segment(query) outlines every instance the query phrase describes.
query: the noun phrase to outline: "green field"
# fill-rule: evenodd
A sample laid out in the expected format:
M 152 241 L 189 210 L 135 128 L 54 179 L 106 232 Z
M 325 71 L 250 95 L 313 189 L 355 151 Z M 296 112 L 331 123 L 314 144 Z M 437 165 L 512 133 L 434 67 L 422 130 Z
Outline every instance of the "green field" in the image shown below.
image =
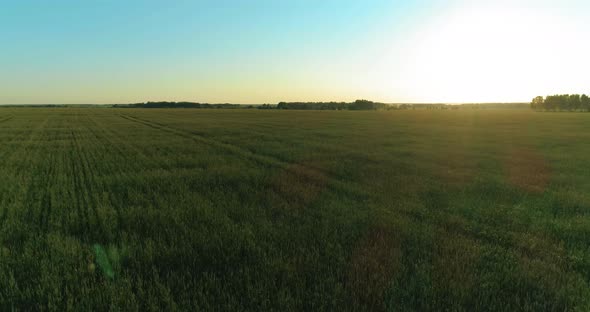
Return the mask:
M 53 109 L 8 108 L 0 110 L 0 308 L 34 310 L 228 310 L 485 311 L 590 311 L 590 113 L 537 113 L 526 110 L 393 111 L 389 112 L 223 110 L 59 108 Z

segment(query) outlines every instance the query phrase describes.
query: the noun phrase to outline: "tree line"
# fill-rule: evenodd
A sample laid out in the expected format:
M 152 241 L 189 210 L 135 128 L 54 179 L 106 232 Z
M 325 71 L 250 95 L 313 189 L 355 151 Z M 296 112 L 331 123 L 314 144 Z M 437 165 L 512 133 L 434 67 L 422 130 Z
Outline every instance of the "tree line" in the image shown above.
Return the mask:
M 590 97 L 585 94 L 564 94 L 560 95 L 552 95 L 544 97 L 540 96 L 535 97 L 531 102 L 530 105 L 531 108 L 538 111 L 590 111 Z
M 281 102 L 275 107 L 278 109 L 307 110 L 385 110 L 393 108 L 388 104 L 380 103 L 362 99 L 351 103 L 341 102 Z
M 392 105 L 365 100 L 357 100 L 351 103 L 341 102 L 281 102 L 276 105 L 267 104 L 257 105 L 223 104 L 193 103 L 195 102 L 153 102 L 126 104 L 116 104 L 111 107 L 118 108 L 233 108 L 243 108 L 272 109 L 312 110 L 382 110 L 394 108 Z
M 352 103 L 340 102 L 281 102 L 277 105 L 266 104 L 258 107 L 260 109 L 282 109 L 305 110 L 448 110 L 471 109 L 527 109 L 529 103 L 484 103 L 462 104 L 447 104 L 437 103 L 439 104 L 417 103 L 391 104 L 377 103 L 365 100 L 358 100 Z
M 447 110 L 470 109 L 505 109 L 509 108 L 518 109 L 526 109 L 529 105 L 534 108 L 540 110 L 555 110 L 555 108 L 574 110 L 589 110 L 588 98 L 585 94 L 580 96 L 578 101 L 576 95 L 570 96 L 568 94 L 567 102 L 572 104 L 563 105 L 564 100 L 560 98 L 556 100 L 555 97 L 564 97 L 562 96 L 550 96 L 545 99 L 542 97 L 535 98 L 531 104 L 523 103 L 494 103 L 452 104 L 404 103 L 390 104 L 375 102 L 363 99 L 352 102 L 283 102 L 276 104 L 252 104 L 248 105 L 225 103 L 219 104 L 215 104 L 192 102 L 171 102 L 167 101 L 123 104 L 104 105 L 98 104 L 56 104 L 34 105 L 0 105 L 0 108 L 19 107 L 35 107 L 39 108 L 98 107 L 129 108 L 184 108 L 207 109 L 244 109 L 297 110 L 409 110 Z
M 194 103 L 192 102 L 153 102 L 126 104 L 116 104 L 112 107 L 119 108 L 233 108 L 247 108 L 270 109 L 314 110 L 381 110 L 390 109 L 394 107 L 388 104 L 374 102 L 367 100 L 357 100 L 351 103 L 341 102 L 281 102 L 276 105 L 267 104 L 257 105 L 223 104 Z
M 242 108 L 242 105 L 236 104 L 213 104 L 205 103 L 183 102 L 148 102 L 144 103 L 124 104 L 116 104 L 111 107 L 118 108 L 227 108 Z

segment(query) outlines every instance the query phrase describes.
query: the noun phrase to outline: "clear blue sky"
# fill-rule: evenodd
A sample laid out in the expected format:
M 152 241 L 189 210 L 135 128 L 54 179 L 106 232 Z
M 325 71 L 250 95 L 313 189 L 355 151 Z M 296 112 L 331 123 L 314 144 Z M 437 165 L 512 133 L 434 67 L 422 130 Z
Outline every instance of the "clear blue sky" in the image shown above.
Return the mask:
M 0 0 L 0 103 L 121 103 L 164 100 L 209 102 L 274 103 L 282 100 L 300 101 L 353 100 L 360 97 L 383 101 L 518 101 L 554 91 L 590 92 L 590 77 L 579 75 L 567 81 L 539 78 L 523 87 L 522 93 L 514 89 L 514 77 L 532 73 L 539 77 L 542 73 L 533 69 L 549 61 L 552 75 L 578 64 L 580 70 L 588 71 L 588 44 L 576 43 L 570 45 L 576 52 L 546 51 L 530 59 L 531 44 L 542 46 L 553 37 L 584 40 L 590 35 L 588 24 L 589 6 L 582 1 L 443 1 L 433 0 L 413 1 L 377 0 L 363 1 L 341 0 L 229 1 L 134 1 L 27 0 L 11 1 Z M 553 15 L 552 27 L 531 28 L 531 22 Z M 469 85 L 468 97 L 459 91 L 474 81 L 491 89 Z M 585 83 L 589 90 L 581 90 Z

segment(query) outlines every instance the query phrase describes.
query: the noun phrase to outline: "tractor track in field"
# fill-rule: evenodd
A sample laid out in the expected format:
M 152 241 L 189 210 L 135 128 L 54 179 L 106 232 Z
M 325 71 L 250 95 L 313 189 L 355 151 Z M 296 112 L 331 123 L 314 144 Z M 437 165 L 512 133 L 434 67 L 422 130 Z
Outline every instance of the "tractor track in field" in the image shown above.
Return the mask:
M 23 132 L 11 138 L 11 139 L 8 143 L 13 143 L 19 141 L 25 141 L 23 140 L 25 137 L 29 140 L 27 145 L 29 145 L 31 140 L 30 140 L 35 131 L 43 127 L 46 123 L 46 121 L 43 123 L 34 128 L 31 128 L 27 131 L 23 131 Z M 19 149 L 13 149 L 9 150 L 4 150 L 3 149 L 4 153 L 0 154 L 0 159 L 6 160 L 6 159 L 14 154 Z M 11 119 L 14 117 L 12 117 L 2 120 L 0 120 L 0 122 L 3 122 Z
M 128 154 L 126 154 L 121 146 L 127 146 L 128 144 L 118 138 L 118 136 L 112 131 L 100 124 L 90 116 L 89 120 L 95 127 L 86 127 L 98 142 L 107 142 L 109 146 L 113 147 L 116 152 L 122 160 L 129 160 Z M 119 239 L 121 234 L 120 229 L 124 223 L 122 213 L 122 208 L 114 198 L 113 192 L 109 192 L 109 201 L 115 212 L 117 219 L 117 228 L 116 233 L 112 233 Z M 103 167 L 107 168 L 118 177 L 129 177 L 129 174 L 120 166 L 116 166 L 109 162 L 101 162 L 95 156 L 90 163 L 96 164 L 101 163 Z M 132 172 L 137 172 L 143 169 L 138 164 L 143 162 L 134 161 L 118 162 L 132 165 L 125 165 L 128 170 L 130 166 Z M 151 159 L 146 156 L 135 148 L 131 148 L 134 152 L 142 156 L 145 161 L 151 161 Z M 108 189 L 108 186 L 103 181 L 101 185 L 103 189 Z M 107 153 L 111 151 L 103 146 L 104 153 Z M 99 129 L 103 131 L 99 134 Z M 117 139 L 116 143 L 113 138 Z
M 79 154 L 80 152 L 77 145 L 77 141 L 74 133 L 71 129 L 71 140 L 70 161 L 70 165 L 73 181 L 73 192 L 76 203 L 75 204 L 77 211 L 78 216 L 80 219 L 81 226 L 87 229 L 91 227 L 90 219 L 88 213 L 87 209 L 88 205 L 85 195 L 84 195 L 86 191 L 80 177 L 82 170 L 80 163 L 80 158 Z M 87 239 L 88 232 L 84 231 L 80 231 L 78 234 Z
M 244 156 L 257 162 L 264 165 L 271 165 L 279 167 L 286 167 L 289 163 L 268 156 L 257 154 L 232 144 L 223 143 L 205 138 L 201 135 L 188 131 L 175 128 L 162 124 L 132 116 L 122 115 L 123 118 L 162 131 L 170 133 L 202 143 L 221 149 L 228 151 L 240 156 Z
M 295 164 L 289 160 L 285 160 L 278 157 L 260 153 L 231 143 L 226 143 L 216 140 L 207 138 L 200 132 L 173 127 L 165 124 L 148 120 L 133 116 L 125 115 L 121 115 L 123 118 L 128 117 L 136 120 L 130 120 L 132 121 L 142 123 L 156 129 L 175 134 L 179 136 L 195 140 L 216 148 L 228 150 L 237 155 L 244 156 L 261 164 L 266 165 L 274 163 L 278 166 L 287 166 Z M 308 164 L 304 166 L 308 169 L 315 171 L 327 176 L 334 176 L 329 172 L 328 172 L 320 166 L 311 166 Z M 251 133 L 262 135 L 267 133 L 259 131 L 248 131 Z
M 96 229 L 90 231 L 91 234 L 95 234 L 95 230 L 99 230 L 97 237 L 91 237 L 91 239 L 97 240 L 97 238 L 105 238 L 105 232 L 103 224 L 98 211 L 98 204 L 94 195 L 93 188 L 91 184 L 91 177 L 90 166 L 88 158 L 82 150 L 78 139 L 73 130 L 71 130 L 72 140 L 76 150 L 76 157 L 71 160 L 77 164 L 78 171 L 73 171 L 74 174 L 76 189 L 81 191 L 76 192 L 78 197 L 82 199 L 77 202 L 84 204 L 80 208 L 86 216 L 87 224 L 91 226 L 91 218 L 87 211 L 90 211 L 94 216 L 96 223 Z
M 53 177 L 55 173 L 55 157 L 54 153 L 46 153 L 47 156 L 37 164 L 34 177 L 27 191 L 27 219 L 31 220 L 32 224 L 37 224 L 38 227 L 43 235 L 47 234 L 49 227 L 49 217 L 51 213 L 51 193 L 50 188 Z M 48 138 L 47 133 L 44 131 L 42 138 Z M 37 223 L 34 222 L 35 218 L 37 218 Z
M 8 196 L 1 196 L 0 207 L 2 207 L 2 211 L 0 215 L 0 226 L 3 225 L 8 213 L 8 209 L 6 206 Z M 29 137 L 32 136 L 34 128 L 31 128 L 28 132 L 24 132 L 19 135 L 15 136 L 9 141 L 10 143 L 17 142 L 20 138 L 24 138 L 28 134 Z M 3 152 L 0 156 L 0 159 L 6 160 L 8 158 L 14 154 L 15 154 L 18 149 L 9 149 L 7 150 L 3 150 L 4 154 Z M 11 190 L 17 187 L 13 185 L 12 187 L 7 190 Z
M 77 168 L 75 159 L 76 159 L 74 151 L 75 147 L 73 146 L 74 142 L 71 142 L 72 145 L 70 151 L 70 168 L 72 176 L 74 190 L 73 195 L 75 201 L 74 205 L 75 205 L 78 217 L 80 220 L 81 226 L 88 228 L 89 226 L 88 216 L 84 208 L 85 205 L 83 201 L 85 201 L 81 197 L 79 192 L 81 191 L 79 180 L 77 173 Z M 75 233 L 82 236 L 85 234 L 81 230 L 80 233 Z M 72 134 L 73 137 L 73 131 Z
M 296 175 L 300 173 L 293 167 L 294 163 L 287 162 L 267 155 L 262 155 L 232 144 L 219 142 L 214 140 L 205 138 L 201 135 L 186 130 L 182 130 L 155 122 L 132 116 L 124 115 L 119 115 L 125 119 L 161 131 L 170 133 L 175 135 L 193 140 L 197 142 L 211 146 L 254 161 L 262 165 L 276 167 L 290 172 Z M 358 183 L 345 183 L 331 176 L 325 171 L 312 167 L 299 164 L 299 167 L 304 167 L 307 171 L 320 173 L 316 176 L 321 176 L 326 177 L 326 182 L 337 190 L 365 199 L 369 197 L 365 191 L 360 190 Z M 317 175 L 313 174 L 312 177 Z
M 0 123 L 8 121 L 14 118 L 14 116 L 10 116 L 2 119 L 0 119 Z
M 28 128 L 28 131 L 24 131 L 18 135 L 14 136 L 10 141 L 10 143 L 21 141 L 24 143 L 18 148 L 7 150 L 0 156 L 1 159 L 5 160 L 10 157 L 16 154 L 17 151 L 24 150 L 31 146 L 33 143 L 33 137 L 37 132 L 40 129 L 44 128 L 47 123 L 48 119 L 46 119 L 35 127 Z M 5 222 L 8 217 L 8 209 L 7 204 L 8 200 L 8 196 L 4 195 L 6 196 L 1 196 L 0 207 L 2 207 L 2 211 L 0 217 L 0 226 L 3 226 Z M 25 202 L 29 198 L 31 190 L 32 189 L 31 184 L 34 184 L 34 180 L 31 180 L 24 195 L 25 197 Z M 27 159 L 31 158 L 32 153 L 24 153 L 30 158 L 20 159 L 20 163 L 26 163 Z M 9 192 L 18 188 L 19 186 L 15 184 L 8 189 L 8 193 Z M 5 119 L 0 122 L 6 121 L 11 119 L 14 117 L 10 117 Z M 26 172 L 26 170 L 19 170 L 22 172 Z
M 109 146 L 112 146 L 120 157 L 123 159 L 127 159 L 126 155 L 122 149 L 119 144 L 125 144 L 120 141 L 117 143 L 114 142 L 108 134 L 112 134 L 111 130 L 106 127 L 104 127 L 98 123 L 92 118 L 88 119 L 97 127 L 88 127 L 89 130 L 97 140 L 102 141 L 108 142 Z M 109 200 L 116 214 L 117 219 L 117 223 L 116 232 L 112 234 L 119 240 L 120 239 L 121 231 L 120 230 L 123 224 L 122 208 L 117 202 L 114 198 L 113 192 L 108 192 Z M 107 162 L 102 165 L 107 167 L 113 172 L 122 177 L 128 175 L 121 167 L 117 167 L 108 162 Z M 131 161 L 131 166 L 137 170 L 139 167 L 136 162 Z M 101 129 L 101 130 L 108 135 L 100 135 L 97 129 Z M 103 184 L 103 188 L 107 189 L 107 185 Z
M 133 152 L 141 158 L 140 162 L 136 160 L 131 162 L 136 170 L 142 170 L 146 168 L 143 166 L 138 166 L 138 164 L 151 163 L 157 165 L 161 168 L 166 169 L 161 165 L 164 165 L 160 162 L 155 161 L 139 149 L 128 142 L 120 139 L 120 134 L 99 124 L 93 119 L 90 120 L 99 128 L 103 130 L 107 135 L 103 137 L 114 147 L 119 155 L 121 155 L 122 159 L 129 160 L 129 154 L 125 153 L 124 149 L 120 146 L 125 146 L 129 148 L 129 150 Z M 95 130 L 91 130 L 97 138 L 100 136 Z
M 49 227 L 49 219 L 51 214 L 52 206 L 52 198 L 50 188 L 52 180 L 55 174 L 55 157 L 53 153 L 49 153 L 49 166 L 47 174 L 44 176 L 40 186 L 43 193 L 41 200 L 39 202 L 39 221 L 38 223 L 42 231 L 42 233 L 47 234 Z

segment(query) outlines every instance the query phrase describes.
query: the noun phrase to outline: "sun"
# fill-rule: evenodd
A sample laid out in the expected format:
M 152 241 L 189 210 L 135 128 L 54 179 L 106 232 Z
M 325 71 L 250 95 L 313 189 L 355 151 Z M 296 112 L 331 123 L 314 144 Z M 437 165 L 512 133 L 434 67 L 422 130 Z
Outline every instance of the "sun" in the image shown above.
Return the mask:
M 476 3 L 458 7 L 424 22 L 423 26 L 411 34 L 410 48 L 383 61 L 384 74 L 378 78 L 386 88 L 397 88 L 403 91 L 405 97 L 424 102 L 504 102 L 529 101 L 533 96 L 554 93 L 564 93 L 583 92 L 588 80 L 584 77 L 590 68 L 585 56 L 590 54 L 590 45 L 584 39 L 589 26 L 576 24 L 566 15 L 548 8 L 518 6 L 510 7 Z M 387 74 L 397 72 L 399 78 L 387 80 Z

